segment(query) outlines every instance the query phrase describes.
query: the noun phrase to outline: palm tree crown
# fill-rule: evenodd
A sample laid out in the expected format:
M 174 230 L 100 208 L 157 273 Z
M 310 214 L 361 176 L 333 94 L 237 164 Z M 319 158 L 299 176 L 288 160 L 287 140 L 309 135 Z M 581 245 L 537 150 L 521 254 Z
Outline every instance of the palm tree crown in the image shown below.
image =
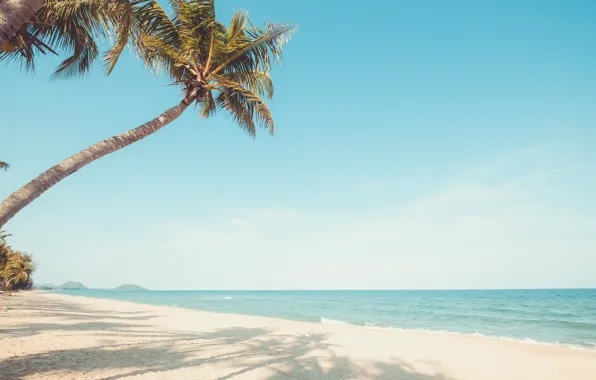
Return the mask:
M 165 69 L 176 82 L 197 90 L 195 95 L 205 103 L 204 114 L 208 115 L 218 106 L 230 110 L 236 106 L 236 101 L 248 100 L 253 105 L 244 109 L 264 117 L 267 112 L 258 109 L 259 102 L 250 94 L 239 89 L 235 90 L 234 100 L 230 100 L 231 81 L 256 95 L 272 95 L 268 74 L 272 60 L 280 60 L 281 48 L 295 30 L 293 26 L 269 24 L 264 31 L 252 25 L 245 12 L 237 12 L 228 28 L 216 20 L 214 0 L 168 0 L 173 12 L 170 18 L 157 0 L 47 0 L 34 16 L 17 31 L 12 38 L 1 46 L 0 60 L 18 60 L 27 69 L 34 69 L 37 55 L 50 53 L 65 52 L 68 56 L 57 68 L 53 76 L 65 77 L 87 73 L 99 54 L 98 40 L 111 37 L 112 47 L 104 56 L 104 64 L 107 74 L 111 73 L 125 47 L 131 42 L 146 64 L 153 69 Z M 215 89 L 221 95 L 218 100 L 212 93 Z M 244 124 L 245 114 L 238 121 Z
M 255 125 L 261 125 L 273 133 L 274 125 L 272 115 L 262 97 L 273 97 L 273 84 L 269 73 L 273 63 L 280 61 L 283 47 L 297 27 L 278 24 L 267 24 L 265 30 L 251 24 L 246 12 L 236 12 L 227 27 L 216 20 L 214 0 L 171 1 L 173 14 L 171 18 L 156 1 L 147 2 L 134 10 L 138 33 L 134 40 L 135 49 L 147 67 L 156 72 L 166 72 L 175 84 L 181 87 L 187 100 L 198 105 L 202 116 L 207 117 L 213 114 L 217 108 L 223 109 L 234 118 L 237 123 L 252 135 L 256 133 Z

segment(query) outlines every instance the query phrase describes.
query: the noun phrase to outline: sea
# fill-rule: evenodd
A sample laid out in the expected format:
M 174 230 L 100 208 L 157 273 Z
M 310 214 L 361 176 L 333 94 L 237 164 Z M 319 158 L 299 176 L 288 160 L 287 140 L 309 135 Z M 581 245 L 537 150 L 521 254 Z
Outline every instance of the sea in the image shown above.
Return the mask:
M 596 289 L 553 289 L 549 290 L 398 290 L 310 291 L 108 291 L 103 290 L 63 291 L 61 293 L 98 298 L 110 299 L 225 313 L 272 317 L 290 320 L 330 324 L 350 324 L 363 328 L 420 330 L 444 334 L 471 334 L 503 339 L 517 340 L 538 344 L 562 344 L 577 349 L 596 350 Z

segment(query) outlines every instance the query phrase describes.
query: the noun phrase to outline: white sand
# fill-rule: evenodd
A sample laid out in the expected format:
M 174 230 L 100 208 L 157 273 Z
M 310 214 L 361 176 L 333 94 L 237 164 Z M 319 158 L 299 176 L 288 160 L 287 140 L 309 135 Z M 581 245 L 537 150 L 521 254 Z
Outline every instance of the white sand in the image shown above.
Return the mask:
M 416 380 L 596 380 L 596 353 L 571 349 L 563 346 L 529 344 L 482 337 L 422 332 L 370 330 L 351 326 L 312 324 L 257 317 L 218 314 L 181 309 L 44 293 L 28 292 L 9 297 L 0 297 L 0 379 L 210 379 L 357 379 Z

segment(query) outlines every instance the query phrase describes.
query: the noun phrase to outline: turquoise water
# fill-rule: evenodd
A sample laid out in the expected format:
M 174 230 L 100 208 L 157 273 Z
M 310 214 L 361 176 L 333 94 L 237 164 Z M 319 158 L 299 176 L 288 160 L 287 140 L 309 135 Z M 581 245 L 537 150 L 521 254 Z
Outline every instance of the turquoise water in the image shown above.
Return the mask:
M 87 291 L 71 291 L 66 293 L 98 298 L 105 298 L 218 312 L 273 317 L 299 321 L 330 323 L 346 323 L 369 327 L 431 330 L 436 331 L 475 334 L 504 338 L 566 344 L 585 348 L 596 349 L 596 289 L 560 290 L 469 290 L 447 291 L 166 291 L 124 292 L 95 290 Z

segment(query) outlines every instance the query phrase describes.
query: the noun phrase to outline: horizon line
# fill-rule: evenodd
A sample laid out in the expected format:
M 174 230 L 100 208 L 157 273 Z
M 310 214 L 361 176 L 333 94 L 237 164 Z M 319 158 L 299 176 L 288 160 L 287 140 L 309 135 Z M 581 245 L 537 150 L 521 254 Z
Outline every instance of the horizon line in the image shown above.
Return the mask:
M 506 290 L 510 291 L 539 290 L 596 290 L 596 287 L 547 287 L 525 288 L 450 288 L 406 289 L 346 289 L 264 289 L 152 289 L 146 288 L 141 285 L 137 285 L 146 289 L 143 291 L 181 291 L 226 292 L 302 292 L 312 292 L 329 291 L 333 292 L 348 291 L 482 291 L 486 290 L 495 291 Z M 88 287 L 84 290 L 114 290 L 116 288 Z M 79 290 L 77 289 L 63 289 L 66 290 Z M 38 286 L 49 285 L 47 284 L 43 284 Z

